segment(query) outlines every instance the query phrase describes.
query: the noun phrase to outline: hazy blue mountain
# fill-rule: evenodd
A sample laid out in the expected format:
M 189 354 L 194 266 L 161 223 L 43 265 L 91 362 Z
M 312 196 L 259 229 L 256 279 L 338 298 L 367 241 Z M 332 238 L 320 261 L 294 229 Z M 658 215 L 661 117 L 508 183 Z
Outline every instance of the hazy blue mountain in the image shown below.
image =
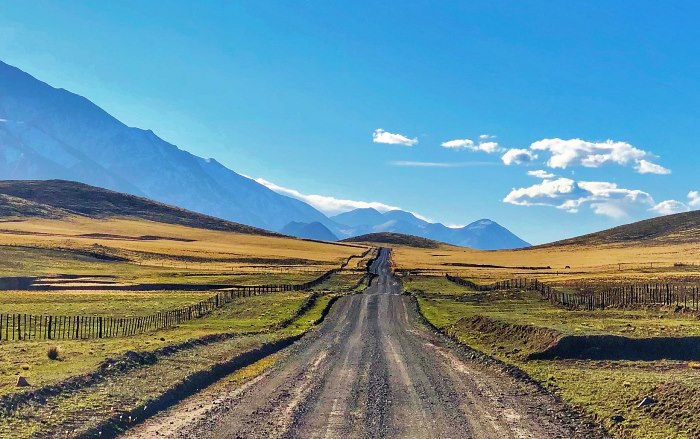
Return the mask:
M 212 159 L 205 159 L 182 150 L 160 138 L 151 131 L 128 127 L 85 98 L 61 89 L 56 89 L 13 67 L 0 62 L 0 179 L 33 180 L 63 179 L 75 181 L 147 198 L 213 216 L 270 230 L 280 230 L 290 223 L 320 223 L 325 231 L 316 225 L 295 226 L 306 233 L 319 234 L 314 238 L 331 240 L 370 233 L 393 232 L 408 234 L 471 247 L 487 249 L 520 247 L 528 244 L 497 224 L 484 219 L 458 230 L 420 220 L 410 213 L 398 210 L 382 213 L 372 209 L 357 209 L 329 219 L 320 212 L 302 201 L 281 195 L 250 179 L 238 174 Z
M 324 215 L 304 202 L 278 194 L 252 180 L 235 173 L 214 160 L 204 159 L 182 150 L 156 136 L 152 131 L 128 127 L 85 98 L 61 89 L 56 89 L 13 67 L 0 62 L 0 179 L 55 179 L 72 180 L 145 197 L 199 212 L 242 223 L 277 231 L 291 221 L 330 223 Z
M 306 223 L 300 222 L 290 222 L 281 229 L 280 233 L 290 236 L 293 236 L 301 238 L 325 241 L 337 241 L 338 239 L 327 227 L 319 222 Z
M 357 227 L 361 226 L 378 224 L 385 221 L 384 216 L 380 212 L 373 208 L 359 208 L 351 211 L 339 214 L 330 218 L 340 224 L 352 227 Z
M 357 209 L 330 218 L 334 221 L 348 226 L 340 228 L 342 237 L 349 237 L 387 232 L 418 236 L 428 239 L 463 246 L 486 250 L 504 249 L 526 247 L 531 245 L 497 223 L 487 219 L 482 219 L 460 228 L 451 228 L 439 223 L 431 223 L 423 220 L 408 212 L 397 210 L 381 213 L 373 209 Z

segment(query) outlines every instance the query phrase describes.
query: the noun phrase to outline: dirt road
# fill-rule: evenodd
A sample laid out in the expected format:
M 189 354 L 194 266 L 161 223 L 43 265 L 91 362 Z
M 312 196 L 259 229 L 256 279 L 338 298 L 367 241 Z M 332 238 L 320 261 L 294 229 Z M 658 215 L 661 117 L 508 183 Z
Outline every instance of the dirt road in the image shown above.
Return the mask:
M 410 298 L 401 294 L 401 287 L 389 270 L 389 252 L 383 249 L 372 268 L 378 275 L 366 293 L 339 299 L 323 326 L 295 344 L 277 366 L 241 388 L 219 389 L 196 396 L 129 432 L 126 437 L 230 438 L 590 438 L 604 437 L 599 432 L 586 426 L 575 414 L 569 412 L 555 399 L 532 384 L 514 378 L 499 367 L 487 364 L 455 348 L 449 341 L 425 328 Z

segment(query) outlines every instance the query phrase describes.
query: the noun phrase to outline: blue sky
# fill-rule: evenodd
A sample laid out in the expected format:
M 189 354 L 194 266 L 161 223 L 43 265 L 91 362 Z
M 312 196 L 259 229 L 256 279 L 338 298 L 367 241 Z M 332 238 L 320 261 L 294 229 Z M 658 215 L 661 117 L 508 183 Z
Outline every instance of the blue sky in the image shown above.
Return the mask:
M 465 224 L 485 216 L 497 221 L 527 240 L 538 243 L 592 231 L 664 213 L 700 207 L 696 152 L 700 129 L 700 30 L 695 19 L 700 11 L 695 2 L 594 1 L 354 2 L 302 1 L 181 2 L 173 1 L 66 2 L 6 0 L 0 4 L 0 58 L 55 86 L 83 95 L 129 125 L 151 129 L 164 139 L 198 155 L 215 158 L 235 171 L 299 193 L 330 213 L 369 201 L 399 207 L 447 224 Z

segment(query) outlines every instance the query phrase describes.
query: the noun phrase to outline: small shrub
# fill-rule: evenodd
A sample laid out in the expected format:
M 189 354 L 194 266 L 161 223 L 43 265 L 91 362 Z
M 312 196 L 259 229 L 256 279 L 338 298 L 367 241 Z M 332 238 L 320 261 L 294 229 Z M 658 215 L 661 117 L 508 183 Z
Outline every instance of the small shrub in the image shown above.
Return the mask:
M 52 345 L 54 346 L 50 346 L 47 350 L 47 355 L 49 359 L 54 360 L 58 360 L 59 358 L 60 352 L 58 346 Z
M 689 368 L 692 369 L 700 369 L 700 362 L 689 362 L 688 365 Z

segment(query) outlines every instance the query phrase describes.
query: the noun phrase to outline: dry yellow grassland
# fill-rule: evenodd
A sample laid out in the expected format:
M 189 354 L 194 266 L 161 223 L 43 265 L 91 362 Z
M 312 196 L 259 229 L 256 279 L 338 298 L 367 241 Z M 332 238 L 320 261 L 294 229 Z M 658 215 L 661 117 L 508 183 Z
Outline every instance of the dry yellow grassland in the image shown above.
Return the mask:
M 563 281 L 577 279 L 594 279 L 610 281 L 700 280 L 700 246 L 695 244 L 647 245 L 611 245 L 583 246 L 574 245 L 498 251 L 482 251 L 445 245 L 438 248 L 427 249 L 398 246 L 394 248 L 393 258 L 398 270 L 419 270 L 426 274 L 441 275 L 445 273 L 457 274 L 464 277 L 487 281 L 517 277 L 536 277 L 544 281 Z M 467 267 L 451 264 L 469 264 L 490 265 L 506 268 L 482 267 Z M 525 269 L 521 267 L 552 267 L 548 269 Z
M 201 229 L 140 220 L 122 219 L 98 220 L 81 217 L 60 220 L 38 219 L 0 222 L 0 245 L 7 247 L 17 247 L 43 249 L 69 249 L 90 251 L 125 258 L 130 262 L 142 266 L 167 267 L 179 269 L 242 271 L 254 271 L 270 266 L 297 266 L 301 269 L 325 270 L 338 266 L 350 256 L 362 253 L 365 248 L 357 245 L 312 242 L 292 238 L 244 234 Z M 18 273 L 15 275 L 31 275 L 31 273 Z

